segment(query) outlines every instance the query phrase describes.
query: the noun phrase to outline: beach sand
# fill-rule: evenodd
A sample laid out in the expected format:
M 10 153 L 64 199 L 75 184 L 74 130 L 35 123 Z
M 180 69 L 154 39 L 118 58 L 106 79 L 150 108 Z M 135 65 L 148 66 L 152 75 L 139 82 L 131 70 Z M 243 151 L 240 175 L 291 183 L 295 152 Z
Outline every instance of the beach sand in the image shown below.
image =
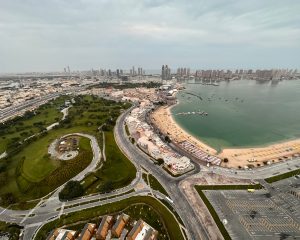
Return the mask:
M 159 108 L 151 114 L 151 119 L 154 124 L 161 130 L 161 132 L 168 135 L 172 141 L 179 143 L 185 140 L 189 140 L 189 142 L 193 143 L 202 150 L 212 155 L 216 155 L 217 151 L 211 147 L 206 144 L 202 142 L 198 139 L 194 137 L 181 128 L 175 121 L 172 116 L 170 111 L 170 107 L 166 107 L 164 106 Z
M 296 154 L 300 154 L 300 139 L 295 139 L 297 140 L 293 140 L 280 143 L 272 144 L 264 147 L 246 148 L 230 148 L 224 149 L 218 156 L 223 159 L 225 158 L 229 159 L 228 163 L 222 163 L 222 166 L 229 167 L 237 168 L 246 166 L 250 164 L 256 167 L 265 165 L 268 162 L 272 163 L 290 159 L 292 157 Z
M 188 140 L 193 143 L 199 148 L 204 151 L 212 155 L 214 155 L 222 159 L 227 158 L 228 162 L 226 163 L 222 162 L 221 166 L 232 168 L 243 168 L 246 166 L 251 165 L 252 168 L 262 166 L 268 163 L 266 162 L 272 163 L 280 161 L 289 159 L 296 154 L 300 154 L 300 139 L 293 140 L 280 143 L 273 144 L 263 147 L 239 148 L 229 148 L 223 149 L 221 153 L 217 154 L 217 151 L 203 142 L 199 139 L 194 137 L 182 129 L 175 121 L 172 116 L 170 111 L 170 107 L 163 106 L 159 108 L 151 114 L 151 119 L 154 124 L 160 129 L 163 134 L 168 134 L 172 141 L 177 142 L 177 143 L 186 140 Z

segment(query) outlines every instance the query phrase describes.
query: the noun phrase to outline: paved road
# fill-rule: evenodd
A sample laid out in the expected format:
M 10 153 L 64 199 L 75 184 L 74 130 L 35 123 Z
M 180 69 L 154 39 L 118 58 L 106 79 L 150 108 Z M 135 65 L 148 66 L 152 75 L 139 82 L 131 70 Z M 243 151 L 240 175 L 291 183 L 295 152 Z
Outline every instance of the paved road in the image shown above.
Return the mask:
M 248 179 L 255 180 L 268 178 L 277 175 L 292 171 L 300 168 L 300 159 L 299 157 L 295 158 L 270 165 L 251 170 L 236 170 L 224 168 L 216 166 L 210 167 L 209 168 L 205 166 L 202 167 L 202 171 L 211 172 L 213 172 L 219 174 L 236 178 L 244 179 Z
M 54 93 L 45 96 L 30 100 L 24 102 L 16 106 L 10 107 L 0 111 L 0 122 L 5 119 L 21 113 L 19 112 L 27 108 L 37 106 L 35 105 L 40 105 L 54 98 L 58 97 L 58 96 L 63 93 Z
M 49 101 L 50 100 L 55 98 L 61 95 L 67 94 L 76 91 L 74 92 L 78 92 L 86 88 L 92 84 L 88 84 L 88 85 L 77 87 L 70 89 L 57 93 L 53 93 L 40 97 L 34 99 L 28 100 L 16 106 L 13 106 L 0 110 L 0 122 L 17 115 L 21 113 L 23 110 L 23 112 L 27 109 L 41 105 Z

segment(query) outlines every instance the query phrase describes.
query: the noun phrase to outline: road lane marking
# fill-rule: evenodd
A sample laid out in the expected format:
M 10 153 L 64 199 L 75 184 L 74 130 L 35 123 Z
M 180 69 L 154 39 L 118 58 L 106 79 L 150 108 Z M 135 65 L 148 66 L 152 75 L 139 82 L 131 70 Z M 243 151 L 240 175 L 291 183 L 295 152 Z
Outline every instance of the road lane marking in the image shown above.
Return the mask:
M 7 209 L 4 209 L 0 214 L 0 215 L 4 213 Z

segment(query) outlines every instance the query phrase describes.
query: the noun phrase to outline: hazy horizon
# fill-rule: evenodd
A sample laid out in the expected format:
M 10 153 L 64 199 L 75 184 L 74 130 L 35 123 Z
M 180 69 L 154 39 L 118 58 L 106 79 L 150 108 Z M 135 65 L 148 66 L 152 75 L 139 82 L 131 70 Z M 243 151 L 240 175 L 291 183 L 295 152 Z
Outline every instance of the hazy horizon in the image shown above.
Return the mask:
M 286 1 L 257 0 L 249 1 L 205 1 L 137 0 L 105 0 L 99 1 L 95 0 L 29 1 L 12 0 L 0 2 L 0 73 L 37 72 L 63 71 L 63 67 L 70 66 L 71 70 L 84 70 L 104 68 L 114 68 L 128 69 L 133 66 L 140 66 L 146 69 L 159 70 L 162 64 L 169 64 L 173 70 L 181 66 L 193 69 L 230 69 L 241 68 L 245 69 L 300 68 L 298 57 L 300 53 L 300 2 L 290 0 Z

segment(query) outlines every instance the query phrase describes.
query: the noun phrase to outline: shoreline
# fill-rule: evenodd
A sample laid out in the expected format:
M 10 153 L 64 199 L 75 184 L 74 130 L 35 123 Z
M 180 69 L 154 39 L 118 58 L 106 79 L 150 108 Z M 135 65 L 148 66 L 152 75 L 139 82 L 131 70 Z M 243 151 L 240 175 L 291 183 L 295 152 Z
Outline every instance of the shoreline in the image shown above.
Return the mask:
M 219 152 L 214 148 L 210 146 L 210 145 L 206 143 L 202 140 L 198 138 L 189 132 L 179 125 L 173 117 L 171 110 L 175 105 L 173 105 L 169 107 L 168 106 L 167 111 L 170 117 L 172 122 L 185 134 L 190 136 L 190 140 L 192 140 L 203 146 L 203 148 L 204 148 L 208 149 L 208 153 L 215 155 Z
M 171 112 L 171 108 L 176 104 L 169 106 L 164 106 L 160 107 L 151 114 L 151 119 L 155 124 L 162 132 L 170 137 L 173 141 L 178 142 L 176 143 L 186 140 L 190 140 L 188 141 L 192 142 L 202 150 L 212 155 L 216 155 L 217 151 L 216 150 L 200 140 L 188 133 L 187 131 L 180 127 L 178 123 L 174 120 L 172 115 Z
M 176 143 L 186 140 L 188 140 L 193 143 L 202 150 L 210 154 L 223 159 L 227 158 L 229 162 L 225 163 L 222 160 L 221 166 L 231 168 L 237 168 L 258 167 L 268 164 L 274 163 L 283 160 L 287 160 L 298 155 L 300 156 L 300 139 L 283 140 L 283 141 L 258 146 L 234 147 L 222 148 L 219 152 L 197 137 L 189 133 L 175 121 L 172 115 L 171 110 L 178 102 L 170 106 L 162 106 L 155 110 L 151 115 L 151 119 L 160 130 L 171 138 Z

